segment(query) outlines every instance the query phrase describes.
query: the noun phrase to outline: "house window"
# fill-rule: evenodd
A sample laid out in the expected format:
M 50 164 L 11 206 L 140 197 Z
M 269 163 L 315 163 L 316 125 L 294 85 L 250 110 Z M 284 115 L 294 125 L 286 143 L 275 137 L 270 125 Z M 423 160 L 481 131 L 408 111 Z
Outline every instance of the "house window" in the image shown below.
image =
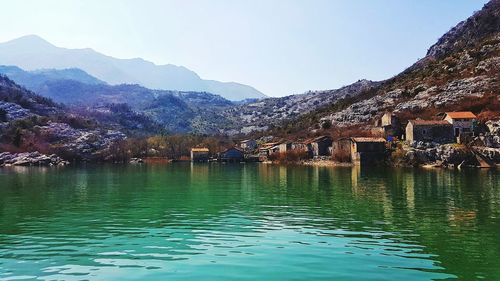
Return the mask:
M 424 130 L 422 130 L 422 134 L 425 135 L 427 134 L 427 132 L 424 128 Z

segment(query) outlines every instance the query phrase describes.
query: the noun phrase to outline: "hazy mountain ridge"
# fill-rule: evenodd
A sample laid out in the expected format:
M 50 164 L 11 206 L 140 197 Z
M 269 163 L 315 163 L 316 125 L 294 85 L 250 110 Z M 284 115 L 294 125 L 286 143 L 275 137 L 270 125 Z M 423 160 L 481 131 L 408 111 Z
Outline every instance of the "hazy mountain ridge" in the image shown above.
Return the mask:
M 182 66 L 168 65 L 156 65 L 148 61 L 139 58 L 131 59 L 119 59 L 104 55 L 91 49 L 69 49 L 56 47 L 36 35 L 29 35 L 0 44 L 0 64 L 17 66 L 26 70 L 79 68 L 97 78 L 110 84 L 139 84 L 149 88 L 156 89 L 187 91 L 201 91 L 212 92 L 232 100 L 241 100 L 249 98 L 262 98 L 267 97 L 254 88 L 246 85 L 232 82 L 222 82 L 211 80 L 203 80 L 194 72 Z

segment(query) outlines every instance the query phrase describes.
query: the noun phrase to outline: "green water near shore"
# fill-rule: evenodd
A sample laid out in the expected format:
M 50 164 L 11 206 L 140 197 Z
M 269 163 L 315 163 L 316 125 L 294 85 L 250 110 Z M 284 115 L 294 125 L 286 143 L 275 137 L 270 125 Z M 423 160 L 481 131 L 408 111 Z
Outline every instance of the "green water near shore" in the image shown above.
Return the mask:
M 335 168 L 249 164 L 232 165 L 176 163 L 167 165 L 101 166 L 50 168 L 0 168 L 0 280 L 345 280 L 432 280 L 436 279 L 487 280 L 500 280 L 500 172 L 492 170 L 452 171 L 448 170 Z

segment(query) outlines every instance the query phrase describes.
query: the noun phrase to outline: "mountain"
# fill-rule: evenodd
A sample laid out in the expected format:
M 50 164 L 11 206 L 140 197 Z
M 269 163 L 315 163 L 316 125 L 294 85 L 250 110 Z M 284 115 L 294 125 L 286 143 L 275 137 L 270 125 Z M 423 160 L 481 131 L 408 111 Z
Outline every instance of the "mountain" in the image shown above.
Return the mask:
M 441 37 L 436 44 L 430 47 L 425 57 L 401 73 L 387 80 L 380 82 L 377 86 L 364 90 L 355 97 L 346 97 L 328 105 L 312 111 L 307 114 L 281 125 L 284 128 L 291 128 L 295 131 L 314 128 L 321 126 L 333 129 L 363 126 L 369 128 L 373 121 L 387 111 L 392 111 L 404 121 L 409 119 L 420 118 L 434 118 L 441 112 L 467 110 L 478 114 L 480 118 L 500 117 L 500 0 L 492 0 L 467 20 L 462 22 Z
M 0 73 L 8 76 L 17 83 L 40 95 L 73 107 L 83 107 L 89 110 L 96 106 L 100 108 L 120 104 L 127 104 L 131 110 L 145 114 L 169 131 L 176 132 L 190 132 L 206 134 L 215 133 L 240 134 L 267 129 L 271 125 L 275 125 L 288 119 L 293 119 L 343 98 L 356 96 L 363 91 L 379 85 L 379 83 L 366 80 L 361 80 L 351 85 L 334 90 L 312 91 L 302 94 L 276 98 L 256 99 L 234 103 L 220 96 L 205 92 L 153 90 L 135 84 L 109 85 L 79 69 L 45 70 L 25 71 L 15 66 L 0 66 Z
M 120 59 L 107 56 L 90 49 L 69 49 L 57 47 L 35 35 L 29 35 L 0 44 L 0 64 L 9 65 L 14 65 L 26 70 L 78 68 L 101 80 L 113 85 L 120 84 L 139 84 L 145 87 L 156 89 L 187 91 L 212 92 L 231 100 L 241 100 L 251 98 L 265 98 L 266 96 L 254 88 L 246 85 L 230 82 L 222 82 L 202 79 L 194 72 L 184 67 L 169 64 L 165 65 L 157 65 L 153 63 L 139 58 L 129 59 Z
M 328 105 L 334 103 L 339 100 L 350 97 L 355 97 L 364 91 L 371 89 L 379 85 L 381 83 L 365 80 L 360 80 L 352 84 L 338 89 L 330 90 L 312 91 L 302 94 L 276 98 L 269 98 L 251 102 L 227 109 L 223 114 L 233 124 L 238 124 L 238 126 L 234 126 L 232 133 L 248 133 L 252 131 L 263 131 L 274 125 L 278 125 L 287 120 L 294 120 L 309 113 L 310 112 Z
M 107 120 L 112 119 L 116 122 L 125 125 L 123 129 L 129 129 L 124 120 L 120 120 L 117 116 L 123 116 L 122 113 L 139 112 L 159 124 L 168 131 L 175 132 L 189 132 L 206 134 L 213 133 L 220 133 L 219 129 L 228 124 L 228 120 L 220 113 L 234 105 L 232 102 L 218 95 L 204 92 L 192 92 L 157 90 L 149 89 L 136 84 L 109 85 L 97 79 L 78 69 L 31 71 L 26 71 L 14 66 L 0 66 L 0 74 L 8 75 L 11 79 L 35 93 L 79 111 L 83 116 L 100 117 L 102 112 L 116 113 L 114 118 L 103 118 Z
M 39 96 L 20 86 L 5 76 L 0 75 L 0 152 L 8 151 L 12 152 L 27 151 L 35 151 L 49 154 L 56 153 L 67 159 L 97 159 L 100 154 L 109 149 L 112 143 L 125 139 L 125 135 L 117 129 L 121 125 L 101 120 L 89 119 L 57 104 L 47 98 Z M 131 120 L 140 120 L 140 118 L 134 118 Z

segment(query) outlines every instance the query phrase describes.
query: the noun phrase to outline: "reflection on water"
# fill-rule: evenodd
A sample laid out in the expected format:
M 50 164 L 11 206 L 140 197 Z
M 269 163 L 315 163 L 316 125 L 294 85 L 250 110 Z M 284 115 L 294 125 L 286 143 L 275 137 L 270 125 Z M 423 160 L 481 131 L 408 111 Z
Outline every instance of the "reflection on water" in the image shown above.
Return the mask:
M 446 170 L 333 168 L 257 165 L 192 164 L 46 168 L 10 168 L 0 170 L 0 279 L 122 280 L 127 279 L 156 280 L 173 279 L 256 280 L 330 280 L 335 279 L 356 280 L 423 280 L 453 278 L 468 280 L 482 278 L 489 280 L 500 279 L 500 218 L 499 172 L 488 170 L 450 171 Z

